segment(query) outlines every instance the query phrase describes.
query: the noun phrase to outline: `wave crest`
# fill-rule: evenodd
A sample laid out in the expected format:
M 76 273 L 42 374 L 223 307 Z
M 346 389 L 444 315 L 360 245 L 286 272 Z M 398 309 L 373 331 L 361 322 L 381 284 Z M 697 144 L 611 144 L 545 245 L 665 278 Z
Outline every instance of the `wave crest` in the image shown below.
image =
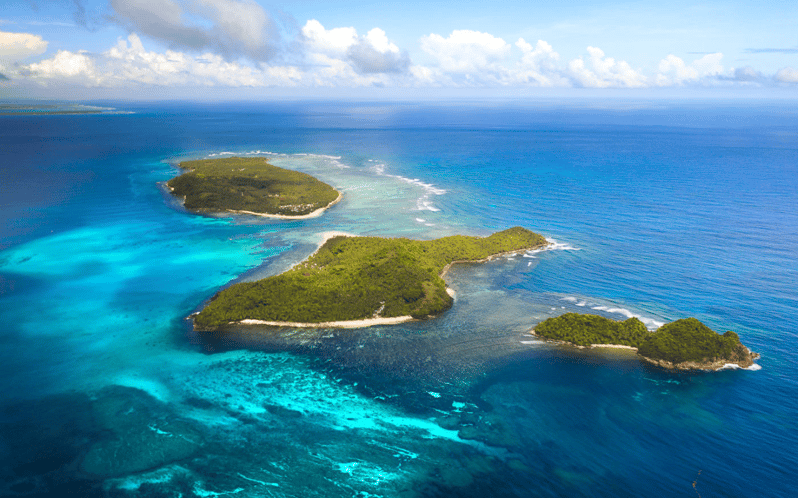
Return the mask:
M 447 191 L 437 187 L 432 184 L 423 182 L 419 179 L 415 178 L 413 179 L 397 175 L 390 174 L 385 172 L 385 164 L 379 163 L 370 168 L 379 175 L 395 178 L 406 183 L 423 188 L 423 195 L 417 199 L 416 205 L 418 211 L 428 211 L 437 212 L 441 210 L 432 203 L 431 195 L 445 195 Z

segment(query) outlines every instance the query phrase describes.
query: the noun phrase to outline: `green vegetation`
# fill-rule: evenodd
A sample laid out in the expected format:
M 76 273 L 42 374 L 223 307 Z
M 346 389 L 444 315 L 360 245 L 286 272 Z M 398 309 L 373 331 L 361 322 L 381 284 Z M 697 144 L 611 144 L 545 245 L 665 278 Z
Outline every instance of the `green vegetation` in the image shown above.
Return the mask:
M 681 319 L 663 326 L 653 333 L 649 333 L 641 322 L 634 317 L 623 322 L 619 322 L 595 315 L 584 315 L 573 313 L 568 313 L 563 315 L 545 320 L 535 327 L 535 334 L 544 338 L 560 340 L 581 346 L 588 346 L 592 344 L 612 344 L 632 346 L 638 348 L 638 354 L 652 362 L 671 368 L 682 368 L 679 364 L 693 363 L 683 368 L 699 368 L 703 366 L 719 367 L 726 363 L 736 363 L 742 366 L 749 366 L 757 356 L 749 351 L 740 341 L 736 333 L 729 331 L 721 335 L 713 331 L 695 318 Z
M 544 338 L 560 340 L 581 346 L 589 346 L 593 344 L 613 344 L 637 347 L 649 334 L 644 324 L 635 317 L 622 322 L 615 321 L 601 316 L 572 313 L 567 313 L 563 315 L 545 320 L 535 327 L 535 334 Z
M 334 188 L 307 174 L 273 166 L 261 157 L 245 158 L 232 157 L 219 159 L 187 161 L 179 164 L 187 172 L 166 182 L 176 196 L 185 197 L 186 209 L 211 212 L 234 211 L 249 211 L 258 213 L 287 216 L 302 216 L 329 205 L 337 199 L 339 194 Z
M 675 364 L 685 362 L 704 362 L 716 360 L 726 360 L 733 362 L 746 358 L 751 353 L 741 343 L 738 336 L 735 332 L 729 331 L 721 335 L 712 330 L 695 318 L 686 318 L 662 326 L 640 345 L 637 353 L 648 358 L 670 362 Z
M 417 241 L 404 238 L 390 239 L 371 237 L 336 237 L 329 240 L 311 257 L 285 273 L 257 281 L 236 284 L 218 293 L 194 319 L 195 327 L 200 330 L 211 330 L 232 322 L 248 319 L 271 321 L 314 323 L 385 317 L 409 316 L 423 318 L 443 312 L 453 304 L 441 275 L 447 265 L 457 261 L 478 261 L 497 254 L 545 246 L 546 240 L 542 236 L 520 227 L 515 227 L 484 238 L 463 236 L 454 236 L 428 241 Z

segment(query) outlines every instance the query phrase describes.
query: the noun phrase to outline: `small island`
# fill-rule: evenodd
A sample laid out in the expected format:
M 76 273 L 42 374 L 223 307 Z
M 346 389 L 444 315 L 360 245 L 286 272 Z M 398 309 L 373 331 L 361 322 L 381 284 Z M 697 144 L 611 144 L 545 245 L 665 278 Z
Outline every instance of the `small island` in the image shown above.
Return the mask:
M 728 331 L 721 335 L 694 318 L 681 319 L 664 325 L 654 332 L 649 332 L 640 320 L 633 318 L 620 322 L 596 315 L 567 313 L 539 323 L 531 333 L 543 338 L 566 342 L 581 347 L 624 347 L 636 350 L 639 357 L 645 361 L 667 369 L 684 370 L 718 370 L 732 364 L 742 368 L 750 367 L 759 356 L 744 346 L 735 332 Z
M 198 330 L 215 330 L 234 323 L 302 327 L 348 327 L 395 323 L 434 316 L 452 307 L 453 298 L 442 277 L 453 263 L 480 262 L 499 256 L 543 247 L 548 244 L 544 237 L 521 227 L 514 227 L 484 238 L 458 235 L 425 241 L 397 238 L 335 236 L 326 241 L 311 257 L 284 273 L 254 282 L 237 283 L 215 295 L 204 309 L 194 316 L 194 327 Z
M 227 158 L 186 161 L 178 165 L 187 172 L 168 181 L 166 185 L 173 194 L 183 198 L 185 208 L 193 211 L 209 213 L 229 212 L 287 219 L 298 219 L 317 216 L 341 199 L 341 194 L 332 187 L 307 174 L 277 167 L 271 164 L 263 157 L 231 157 Z

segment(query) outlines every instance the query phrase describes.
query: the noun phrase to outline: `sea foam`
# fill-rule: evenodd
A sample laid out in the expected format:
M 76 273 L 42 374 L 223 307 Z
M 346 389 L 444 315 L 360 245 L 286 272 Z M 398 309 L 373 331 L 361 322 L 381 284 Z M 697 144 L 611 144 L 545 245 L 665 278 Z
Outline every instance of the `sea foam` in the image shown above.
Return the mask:
M 727 363 L 720 369 L 725 370 L 729 369 L 732 370 L 740 370 L 757 371 L 762 369 L 761 366 L 755 363 L 748 367 L 743 368 L 736 364 L 731 363 Z
M 560 250 L 567 251 L 578 251 L 582 249 L 575 247 L 567 243 L 558 241 L 552 238 L 546 237 L 546 241 L 549 243 L 545 247 L 538 249 L 534 249 L 526 251 L 523 255 L 523 257 L 530 258 L 536 258 L 536 254 L 543 252 Z
M 419 179 L 415 178 L 411 179 L 400 175 L 393 175 L 385 172 L 385 165 L 380 163 L 370 168 L 379 175 L 395 178 L 406 183 L 423 188 L 423 195 L 417 199 L 416 208 L 419 211 L 428 211 L 437 212 L 441 210 L 432 203 L 431 195 L 445 195 L 447 191 L 437 187 L 432 184 L 423 182 Z
M 655 330 L 664 325 L 664 322 L 633 312 L 625 308 L 590 302 L 585 299 L 579 298 L 572 296 L 567 296 L 560 299 L 563 301 L 569 302 L 578 307 L 588 307 L 593 310 L 613 314 L 619 314 L 627 318 L 637 318 L 650 330 Z

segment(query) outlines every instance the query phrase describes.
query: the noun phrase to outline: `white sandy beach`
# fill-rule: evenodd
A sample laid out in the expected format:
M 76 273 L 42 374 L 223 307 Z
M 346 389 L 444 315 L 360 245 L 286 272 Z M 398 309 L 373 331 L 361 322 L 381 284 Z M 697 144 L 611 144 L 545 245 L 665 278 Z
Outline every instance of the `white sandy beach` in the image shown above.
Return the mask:
M 622 349 L 631 350 L 636 352 L 638 348 L 630 346 L 625 345 L 613 344 L 592 344 L 589 346 L 582 346 L 573 344 L 567 341 L 563 341 L 543 338 L 545 340 L 556 343 L 569 345 L 580 349 L 593 348 L 601 348 Z M 533 329 L 528 332 L 530 335 L 537 336 L 537 335 L 534 329 Z
M 243 210 L 228 210 L 224 212 L 238 214 L 245 214 L 269 218 L 291 220 L 299 220 L 319 217 L 322 214 L 328 209 L 339 202 L 343 198 L 343 193 L 340 192 L 337 198 L 329 204 L 310 213 L 305 215 L 284 215 L 261 213 Z
M 233 324 L 254 325 L 262 325 L 284 327 L 309 328 L 360 328 L 378 325 L 391 325 L 408 322 L 415 320 L 410 316 L 399 316 L 401 317 L 377 318 L 373 318 L 360 320 L 336 321 L 314 323 L 292 322 L 268 321 L 252 319 L 245 319 L 238 322 L 233 322 Z
M 393 325 L 416 320 L 410 316 L 401 316 L 399 317 L 376 317 L 358 320 L 317 322 L 290 322 L 270 321 L 254 319 L 245 319 L 230 323 L 245 325 L 261 325 L 283 327 L 308 328 L 361 328 L 379 325 Z M 451 266 L 456 263 L 477 263 L 489 261 L 494 259 L 522 253 L 530 249 L 521 249 L 493 255 L 481 260 L 471 261 L 455 261 L 447 265 L 440 274 L 442 279 Z M 322 238 L 316 250 L 308 258 L 297 264 L 301 264 L 314 256 L 328 240 L 337 236 L 356 237 L 356 235 L 338 231 L 330 231 L 321 233 Z M 447 286 L 446 291 L 453 299 L 457 292 Z M 609 347 L 617 347 L 610 344 Z
M 607 348 L 622 349 L 626 349 L 636 351 L 638 350 L 638 348 L 630 346 L 625 345 L 609 344 L 593 344 L 589 347 L 594 348 Z

